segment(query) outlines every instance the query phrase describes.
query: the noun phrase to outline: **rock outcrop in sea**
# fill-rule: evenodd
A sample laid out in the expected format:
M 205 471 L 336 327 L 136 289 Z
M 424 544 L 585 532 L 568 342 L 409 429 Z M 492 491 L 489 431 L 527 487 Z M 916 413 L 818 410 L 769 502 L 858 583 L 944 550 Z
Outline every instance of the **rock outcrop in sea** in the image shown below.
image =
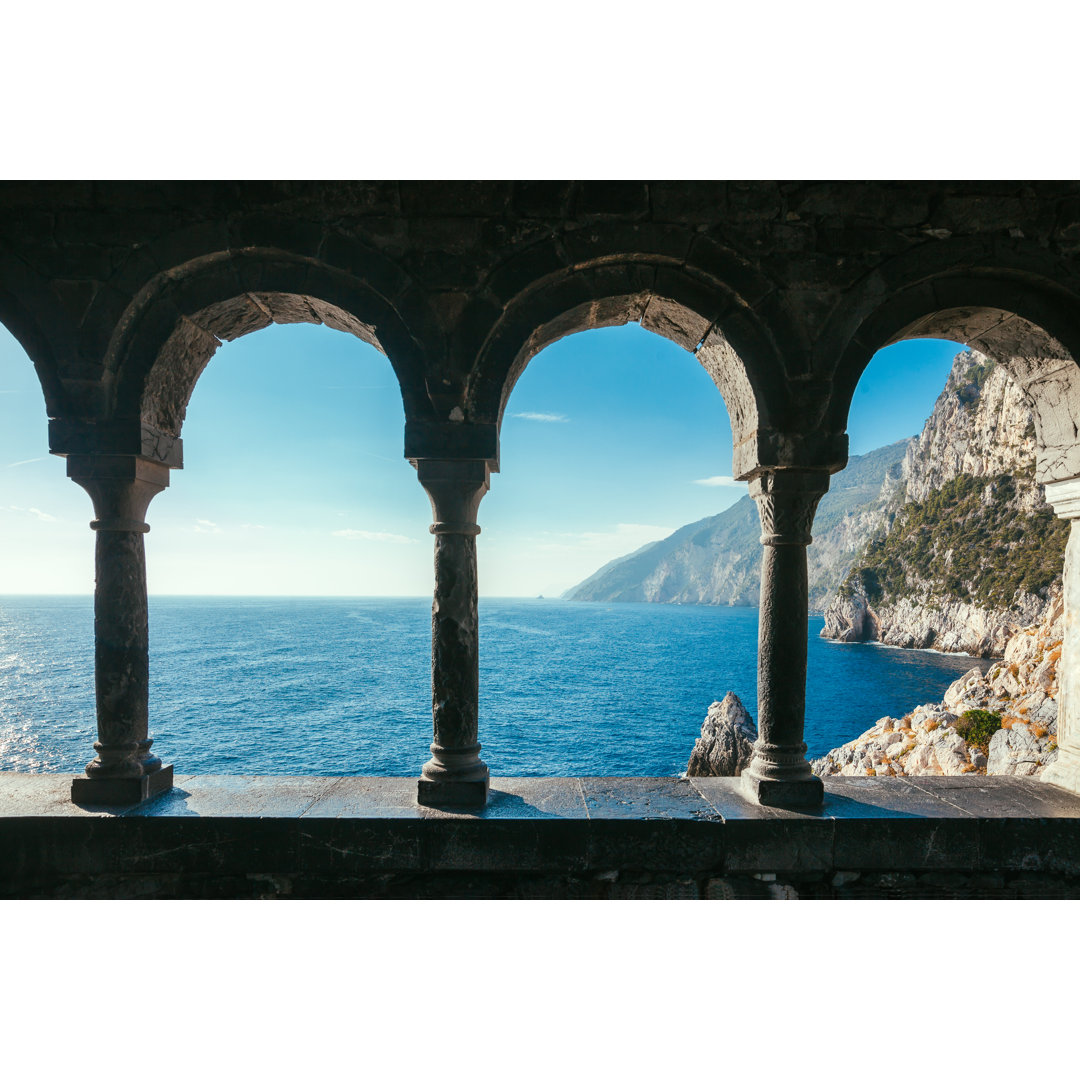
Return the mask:
M 686 776 L 738 776 L 750 761 L 757 736 L 756 725 L 735 693 L 730 690 L 721 701 L 711 703 L 702 726 L 701 735 L 696 741 L 689 759 Z
M 884 717 L 856 739 L 811 762 L 813 771 L 822 776 L 901 776 L 974 774 L 1036 776 L 1057 757 L 1058 668 L 1064 627 L 1061 585 L 1050 590 L 1042 620 L 1015 633 L 1006 645 L 1004 657 L 984 673 L 974 668 L 949 687 L 940 703 L 920 705 L 901 718 Z
M 825 613 L 824 637 L 847 642 L 862 641 L 1000 657 L 1009 639 L 1021 627 L 1043 619 L 1050 603 L 1050 588 L 1060 577 L 1068 524 L 1055 518 L 1034 478 L 1035 430 L 1031 407 L 1004 368 L 972 351 L 957 355 L 946 384 L 920 436 L 909 444 L 881 526 L 845 577 Z

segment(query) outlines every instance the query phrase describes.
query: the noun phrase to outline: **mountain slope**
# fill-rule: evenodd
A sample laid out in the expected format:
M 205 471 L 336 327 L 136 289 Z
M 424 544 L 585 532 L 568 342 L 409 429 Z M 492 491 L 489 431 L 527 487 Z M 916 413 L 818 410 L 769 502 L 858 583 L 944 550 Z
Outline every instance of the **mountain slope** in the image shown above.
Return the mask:
M 577 600 L 754 605 L 757 601 L 760 553 L 751 546 L 750 540 L 760 534 L 756 508 L 748 495 L 720 514 L 684 526 L 668 537 L 606 564 L 584 581 L 566 592 L 563 598 Z
M 611 562 L 564 594 L 567 599 L 611 602 L 634 601 L 720 605 L 757 605 L 759 595 L 761 554 L 759 517 L 752 498 L 745 496 L 722 513 L 687 525 L 668 537 Z M 814 527 L 815 541 L 808 553 L 811 607 L 819 610 L 833 595 L 837 582 L 844 577 L 869 533 L 882 529 L 900 477 L 900 466 L 911 440 L 904 440 L 861 456 L 852 456 L 846 470 L 832 478 L 830 490 L 821 500 Z

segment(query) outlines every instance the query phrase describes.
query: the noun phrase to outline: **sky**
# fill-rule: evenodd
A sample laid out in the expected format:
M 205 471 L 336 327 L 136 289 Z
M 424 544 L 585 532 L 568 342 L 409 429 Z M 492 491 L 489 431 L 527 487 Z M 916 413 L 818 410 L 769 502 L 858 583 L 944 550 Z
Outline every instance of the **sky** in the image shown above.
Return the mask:
M 148 591 L 162 595 L 430 595 L 432 568 L 429 502 L 402 453 L 404 413 L 389 360 L 371 346 L 326 327 L 301 324 L 268 328 L 220 347 L 194 390 L 183 431 L 185 466 L 149 507 L 147 543 Z M 501 465 L 480 508 L 478 548 L 480 592 L 488 596 L 557 596 L 610 560 L 732 505 L 747 489 L 731 478 L 731 431 L 723 399 L 693 355 L 635 325 L 575 333 L 551 345 L 531 361 L 511 394 L 502 428 Z M 89 593 L 94 589 L 90 497 L 66 477 L 64 460 L 48 455 L 45 404 L 31 363 L 15 339 L 0 326 L 0 593 Z M 849 431 L 851 453 L 858 454 L 920 431 L 960 347 L 952 342 L 902 341 L 876 355 L 856 390 Z

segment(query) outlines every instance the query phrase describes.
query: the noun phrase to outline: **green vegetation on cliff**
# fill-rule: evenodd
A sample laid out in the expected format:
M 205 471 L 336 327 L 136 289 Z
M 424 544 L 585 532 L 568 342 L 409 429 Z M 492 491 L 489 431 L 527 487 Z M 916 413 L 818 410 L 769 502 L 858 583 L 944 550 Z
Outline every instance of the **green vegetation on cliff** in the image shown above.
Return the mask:
M 903 598 L 922 585 L 929 585 L 930 596 L 948 597 L 986 607 L 1009 607 L 1018 591 L 1038 595 L 1060 575 L 1069 522 L 1058 519 L 1047 506 L 1027 515 L 1017 514 L 1015 479 L 1007 474 L 979 477 L 964 474 L 952 479 L 923 501 L 901 508 L 887 535 L 872 539 L 858 565 L 849 572 L 841 586 L 841 594 L 849 596 L 860 589 L 872 604 Z
M 994 359 L 983 358 L 983 360 L 974 364 L 966 371 L 963 384 L 956 391 L 957 397 L 964 406 L 973 405 L 980 399 L 987 379 L 996 366 Z

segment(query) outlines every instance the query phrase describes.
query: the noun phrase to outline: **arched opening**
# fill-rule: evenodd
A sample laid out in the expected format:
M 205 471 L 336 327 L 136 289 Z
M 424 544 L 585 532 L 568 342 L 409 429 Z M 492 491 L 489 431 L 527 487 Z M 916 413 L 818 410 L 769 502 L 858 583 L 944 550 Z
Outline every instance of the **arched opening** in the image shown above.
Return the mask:
M 428 647 L 431 568 L 427 500 L 401 450 L 404 413 L 394 370 L 377 346 L 333 331 L 326 326 L 276 325 L 225 344 L 198 378 L 184 422 L 185 467 L 152 510 L 154 529 L 147 541 L 151 623 L 151 704 L 159 752 L 197 772 L 321 775 L 356 774 L 415 775 L 430 732 Z
M 1019 766 L 1040 772 L 1056 759 L 1063 626 L 1061 576 L 1069 527 L 1046 501 L 1043 482 L 1066 480 L 1076 466 L 1076 366 L 1066 348 L 1046 329 L 1015 312 L 996 307 L 947 307 L 913 319 L 908 312 L 862 376 L 873 382 L 877 363 L 901 349 L 927 348 L 927 339 L 947 337 L 955 348 L 947 380 L 920 434 L 905 449 L 890 485 L 879 500 L 870 537 L 825 613 L 825 634 L 841 641 L 867 641 L 959 655 L 969 672 L 938 694 L 925 695 L 877 721 L 868 714 L 865 732 L 830 758 L 832 766 L 853 775 L 1013 774 Z
M 431 563 L 427 500 L 402 452 L 402 388 L 371 327 L 335 305 L 305 294 L 251 292 L 209 305 L 176 320 L 152 363 L 139 361 L 161 320 L 151 317 L 135 333 L 112 381 L 114 416 L 141 410 L 143 425 L 178 436 L 194 392 L 196 418 L 185 430 L 186 471 L 174 473 L 169 491 L 150 508 L 147 547 L 151 638 L 151 727 L 156 750 L 194 772 L 415 774 L 430 733 L 428 652 Z M 62 659 L 72 701 L 57 702 L 41 692 L 56 680 L 39 681 L 33 689 L 49 721 L 19 722 L 33 749 L 13 758 L 14 767 L 81 773 L 95 734 L 93 588 L 94 566 L 87 496 L 63 476 L 63 464 L 49 455 L 44 410 L 38 418 L 40 453 L 18 448 L 19 423 L 4 424 L 12 517 L 21 511 L 30 527 L 52 526 L 48 538 L 8 530 L 14 546 L 5 566 L 17 575 L 4 591 L 80 592 L 52 622 L 63 640 L 53 656 L 44 646 L 25 661 L 37 671 Z M 13 479 L 51 465 L 59 504 L 27 497 Z M 72 570 L 52 552 L 53 536 L 67 529 Z M 30 383 L 0 396 L 0 408 L 24 393 Z M 256 600 L 258 594 L 286 595 L 276 606 Z M 34 558 L 18 559 L 21 543 Z
M 704 571 L 709 549 L 688 543 L 701 556 L 687 574 L 676 558 L 650 563 L 666 544 L 682 552 L 687 524 L 712 518 L 743 496 L 746 485 L 732 478 L 732 428 L 710 372 L 680 345 L 633 324 L 562 335 L 533 357 L 522 372 L 503 412 L 500 472 L 480 512 L 483 531 L 478 539 L 481 633 L 480 710 L 484 755 L 493 773 L 507 775 L 670 775 L 682 771 L 718 686 L 729 686 L 752 702 L 755 688 L 757 569 L 728 566 L 733 603 L 718 601 L 715 576 Z

